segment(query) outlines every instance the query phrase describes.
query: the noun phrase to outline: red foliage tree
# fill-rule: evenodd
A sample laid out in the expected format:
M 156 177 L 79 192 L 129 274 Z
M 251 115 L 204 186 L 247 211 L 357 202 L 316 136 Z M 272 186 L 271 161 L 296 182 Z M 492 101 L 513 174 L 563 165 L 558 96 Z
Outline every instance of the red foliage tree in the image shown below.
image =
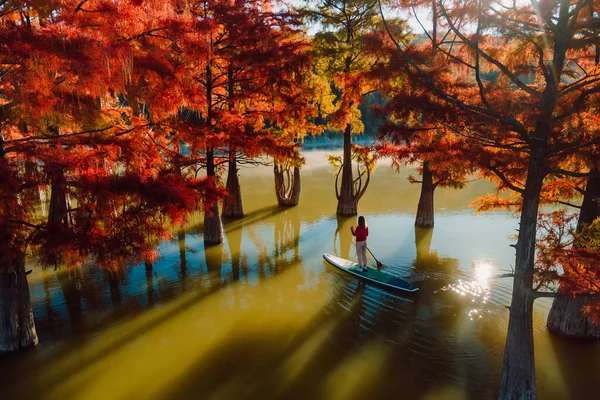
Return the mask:
M 286 157 L 297 152 L 297 147 L 282 134 L 297 129 L 313 130 L 305 116 L 312 114 L 315 107 L 306 102 L 304 76 L 311 70 L 307 42 L 295 31 L 300 22 L 293 13 L 273 11 L 274 1 L 248 1 L 213 1 L 192 3 L 191 10 L 198 19 L 207 23 L 210 28 L 207 38 L 208 58 L 200 63 L 193 57 L 195 49 L 190 47 L 187 66 L 190 83 L 189 92 L 200 96 L 195 101 L 190 100 L 188 107 L 191 111 L 182 115 L 188 129 L 182 129 L 173 139 L 185 144 L 189 151 L 187 165 L 199 165 L 206 168 L 207 176 L 219 181 L 218 166 L 229 163 L 226 187 L 230 195 L 224 200 L 223 215 L 229 217 L 242 217 L 243 211 L 238 174 L 238 164 L 266 154 L 275 157 Z M 213 204 L 210 209 L 205 210 L 204 239 L 207 244 L 221 243 L 223 239 L 222 226 L 217 204 Z
M 219 193 L 210 181 L 184 178 L 173 173 L 163 150 L 164 134 L 137 113 L 133 101 L 128 108 L 117 95 L 127 92 L 133 73 L 131 61 L 144 59 L 143 38 L 157 32 L 155 23 L 167 26 L 164 30 L 181 28 L 183 15 L 176 3 L 131 1 L 117 3 L 98 1 L 67 1 L 39 3 L 3 2 L 0 18 L 2 82 L 0 86 L 0 156 L 1 182 L 0 230 L 2 237 L 0 267 L 0 350 L 9 351 L 37 344 L 25 269 L 25 258 L 29 251 L 36 250 L 41 263 L 55 265 L 71 265 L 90 258 L 107 268 L 114 268 L 132 260 L 152 260 L 156 255 L 152 245 L 156 239 L 169 236 L 165 222 L 180 224 L 202 201 L 215 202 Z M 28 193 L 32 188 L 49 187 L 51 194 L 48 218 L 40 218 Z M 143 103 L 153 104 L 152 96 L 143 95 Z M 170 111 L 157 105 L 153 108 L 159 116 L 161 110 Z
M 431 37 L 428 48 L 397 42 L 397 67 L 411 79 L 422 83 L 436 97 L 455 110 L 455 119 L 460 118 L 460 132 L 469 136 L 482 152 L 478 162 L 497 176 L 504 186 L 518 193 L 521 197 L 519 234 L 516 249 L 515 272 L 500 394 L 501 398 L 536 398 L 532 319 L 533 301 L 543 295 L 534 289 L 535 254 L 538 213 L 543 184 L 554 167 L 584 146 L 590 146 L 595 133 L 584 126 L 592 103 L 600 91 L 599 78 L 594 61 L 597 57 L 595 53 L 598 18 L 592 11 L 595 4 L 587 1 L 566 1 L 534 2 L 530 5 L 485 3 L 478 0 L 448 4 L 437 2 L 437 9 L 443 23 L 437 26 L 447 31 L 436 44 L 436 62 L 430 63 Z M 522 177 L 524 181 L 511 179 Z

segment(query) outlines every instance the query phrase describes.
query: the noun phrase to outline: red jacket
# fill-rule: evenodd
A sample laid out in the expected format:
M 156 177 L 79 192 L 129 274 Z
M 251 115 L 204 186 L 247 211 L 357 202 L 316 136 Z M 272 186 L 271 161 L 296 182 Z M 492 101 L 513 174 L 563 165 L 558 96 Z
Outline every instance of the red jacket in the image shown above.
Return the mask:
M 368 227 L 366 228 L 362 228 L 359 226 L 354 229 L 354 227 L 351 227 L 351 231 L 352 233 L 356 238 L 356 242 L 361 242 L 366 240 L 368 235 Z

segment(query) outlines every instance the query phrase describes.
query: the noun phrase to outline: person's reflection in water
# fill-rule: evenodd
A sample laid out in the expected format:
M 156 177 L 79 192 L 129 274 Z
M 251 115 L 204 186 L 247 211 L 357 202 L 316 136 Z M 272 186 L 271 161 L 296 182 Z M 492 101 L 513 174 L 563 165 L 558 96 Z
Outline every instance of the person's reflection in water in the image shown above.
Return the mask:
M 350 250 L 352 246 L 352 242 L 353 238 L 350 228 L 355 220 L 353 217 L 345 217 L 337 216 L 337 226 L 334 235 L 334 254 L 342 258 L 346 259 L 350 259 Z M 339 237 L 339 253 L 336 246 L 337 240 Z

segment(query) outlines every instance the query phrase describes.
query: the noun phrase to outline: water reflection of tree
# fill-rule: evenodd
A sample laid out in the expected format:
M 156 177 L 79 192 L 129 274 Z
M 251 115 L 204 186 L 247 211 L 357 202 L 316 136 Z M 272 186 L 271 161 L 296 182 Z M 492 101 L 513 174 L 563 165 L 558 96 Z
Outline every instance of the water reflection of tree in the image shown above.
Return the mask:
M 231 277 L 231 282 L 237 282 L 243 274 L 247 279 L 248 273 L 247 255 L 242 255 L 241 251 L 242 235 L 243 228 L 241 226 L 237 229 L 227 230 L 226 226 L 226 235 L 230 253 L 231 255 L 231 264 L 232 268 Z
M 254 227 L 249 227 L 246 231 L 248 237 L 252 242 L 258 251 L 257 264 L 257 273 L 260 280 L 264 279 L 267 275 L 273 272 L 275 265 L 271 256 L 270 256 L 268 247 L 264 240 L 257 233 Z
M 353 217 L 344 217 L 336 215 L 337 223 L 336 229 L 334 233 L 334 253 L 340 257 L 346 259 L 350 259 L 350 251 L 353 237 L 351 233 L 350 228 L 355 223 L 356 219 Z M 339 253 L 336 245 L 339 239 Z
M 180 260 L 180 278 L 183 290 L 185 291 L 185 282 L 187 275 L 187 270 L 186 247 L 186 234 L 184 230 L 180 230 L 177 235 L 178 241 L 179 252 Z
M 124 267 L 120 267 L 115 270 L 103 270 L 104 281 L 108 284 L 111 302 L 113 305 L 114 310 L 118 313 L 120 309 L 122 304 L 122 300 L 121 287 L 120 283 L 125 277 L 124 271 L 125 271 Z
M 210 288 L 216 288 L 221 286 L 221 273 L 223 254 L 223 244 L 216 245 L 210 246 L 205 246 L 204 249 L 205 261 L 207 269 L 207 277 L 209 281 Z
M 275 216 L 274 229 L 274 255 L 277 265 L 277 261 L 297 262 L 301 260 L 299 253 L 300 229 L 301 225 L 300 216 L 298 208 L 290 208 Z M 287 255 L 290 250 L 292 250 L 293 254 L 291 258 Z
M 154 284 L 153 263 L 147 259 L 144 264 L 145 264 L 146 285 L 147 289 L 147 302 L 149 309 L 154 305 L 155 297 L 154 288 Z
M 60 316 L 54 308 L 53 305 L 53 297 L 51 291 L 52 282 L 50 274 L 46 273 L 43 273 L 43 279 L 42 277 L 44 296 L 44 307 L 46 314 L 46 319 L 42 320 L 36 319 L 36 327 L 38 330 L 46 328 L 48 332 L 53 339 L 57 338 L 59 334 L 59 329 L 57 329 L 57 321 L 60 322 Z M 38 334 L 42 336 L 40 332 Z
M 55 270 L 55 274 L 63 293 L 71 327 L 73 333 L 78 334 L 82 332 L 82 287 L 82 282 L 83 278 L 82 271 L 80 266 L 74 266 L 70 268 L 61 270 Z

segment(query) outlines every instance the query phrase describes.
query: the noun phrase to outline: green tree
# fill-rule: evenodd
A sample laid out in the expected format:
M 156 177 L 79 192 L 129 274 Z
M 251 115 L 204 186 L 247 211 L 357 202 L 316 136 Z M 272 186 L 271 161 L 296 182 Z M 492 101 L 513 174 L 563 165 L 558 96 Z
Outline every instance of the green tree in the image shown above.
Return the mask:
M 336 194 L 338 199 L 337 214 L 343 216 L 357 215 L 358 202 L 366 190 L 371 169 L 366 165 L 366 173 L 355 179 L 353 175 L 352 158 L 352 134 L 361 133 L 364 129 L 359 108 L 366 94 L 374 92 L 367 73 L 377 62 L 377 56 L 366 44 L 366 39 L 382 27 L 378 11 L 378 2 L 374 0 L 321 0 L 317 1 L 307 1 L 305 7 L 299 11 L 311 23 L 318 24 L 322 29 L 313 37 L 318 72 L 329 78 L 339 96 L 335 104 L 335 110 L 328 119 L 329 128 L 342 130 L 344 137 L 343 155 L 341 166 L 341 181 L 338 188 L 336 180 Z

